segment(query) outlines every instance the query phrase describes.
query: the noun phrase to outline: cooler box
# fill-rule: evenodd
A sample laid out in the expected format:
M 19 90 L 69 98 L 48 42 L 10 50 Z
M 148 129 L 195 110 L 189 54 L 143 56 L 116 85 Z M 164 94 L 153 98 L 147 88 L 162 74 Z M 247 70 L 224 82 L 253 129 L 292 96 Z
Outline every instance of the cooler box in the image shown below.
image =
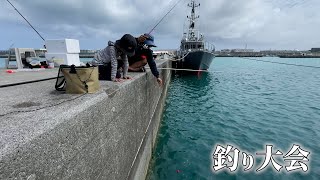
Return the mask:
M 73 39 L 63 39 L 61 40 L 46 40 L 45 42 L 46 48 L 48 53 L 66 53 L 73 54 L 80 53 L 80 49 L 79 40 Z
M 72 65 L 74 64 L 76 66 L 80 66 L 80 61 L 79 54 L 68 54 L 64 53 L 66 54 L 54 53 L 46 53 L 45 56 L 47 60 L 52 61 L 59 60 L 63 59 L 63 64 L 68 65 Z

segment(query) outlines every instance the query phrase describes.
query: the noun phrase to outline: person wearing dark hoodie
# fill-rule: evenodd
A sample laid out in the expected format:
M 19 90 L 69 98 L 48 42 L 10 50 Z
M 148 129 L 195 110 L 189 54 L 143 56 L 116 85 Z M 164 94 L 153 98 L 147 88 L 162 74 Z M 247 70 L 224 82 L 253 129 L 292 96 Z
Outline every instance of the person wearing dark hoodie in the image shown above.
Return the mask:
M 99 79 L 102 79 L 111 80 L 115 82 L 121 82 L 121 75 L 117 75 L 117 71 L 120 67 L 119 68 L 119 64 L 123 64 L 122 70 L 123 72 L 123 79 L 131 79 L 127 74 L 129 65 L 128 61 L 128 57 L 132 56 L 135 54 L 135 50 L 137 47 L 137 42 L 135 38 L 133 36 L 129 34 L 125 34 L 123 37 L 115 42 L 109 41 L 107 47 L 95 53 L 94 60 L 93 58 L 92 64 L 95 65 L 99 65 L 99 75 Z M 118 64 L 118 56 L 122 62 Z
M 162 80 L 159 76 L 159 72 L 156 64 L 153 57 L 153 52 L 151 48 L 153 47 L 157 47 L 154 43 L 154 38 L 152 35 L 148 34 L 143 34 L 145 35 L 142 35 L 138 38 L 136 38 L 137 44 L 136 52 L 134 56 L 129 57 L 129 71 L 138 72 L 142 72 L 144 71 L 144 67 L 147 63 L 148 64 L 150 68 L 152 73 L 156 79 L 159 85 L 162 85 Z

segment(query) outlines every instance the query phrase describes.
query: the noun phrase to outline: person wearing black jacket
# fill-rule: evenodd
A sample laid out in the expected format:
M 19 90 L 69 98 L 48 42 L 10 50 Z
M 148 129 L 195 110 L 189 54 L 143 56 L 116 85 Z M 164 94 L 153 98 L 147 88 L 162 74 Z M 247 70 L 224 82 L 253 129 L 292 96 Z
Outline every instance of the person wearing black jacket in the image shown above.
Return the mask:
M 157 81 L 159 85 L 162 85 L 162 80 L 159 76 L 159 72 L 156 64 L 153 57 L 153 51 L 150 49 L 157 46 L 154 43 L 154 39 L 153 35 L 145 34 L 136 39 L 138 44 L 137 48 L 135 52 L 135 56 L 129 57 L 129 66 L 128 70 L 132 72 L 144 72 L 144 67 L 147 63 L 149 65 L 152 73 L 156 78 Z

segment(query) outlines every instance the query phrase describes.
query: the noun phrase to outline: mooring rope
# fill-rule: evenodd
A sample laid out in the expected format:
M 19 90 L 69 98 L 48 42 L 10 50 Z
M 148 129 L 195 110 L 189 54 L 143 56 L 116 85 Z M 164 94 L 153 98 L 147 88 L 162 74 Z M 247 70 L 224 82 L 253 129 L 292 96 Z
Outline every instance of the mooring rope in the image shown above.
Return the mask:
M 197 72 L 210 72 L 207 70 L 199 70 L 189 69 L 173 68 L 158 68 L 156 69 L 165 70 L 169 70 L 178 71 L 182 71 Z M 190 52 L 189 52 L 182 57 L 178 59 L 173 58 L 169 59 L 163 59 L 167 61 L 177 62 L 175 61 L 180 61 L 189 55 Z M 145 67 L 146 69 L 150 69 L 150 67 Z
M 173 58 L 171 59 L 167 59 L 165 60 L 176 62 L 174 61 L 179 61 L 183 59 L 188 56 L 190 52 L 189 52 L 182 57 L 178 59 Z
M 198 72 L 210 72 L 207 70 L 198 70 L 188 69 L 184 69 L 170 68 L 158 68 L 156 69 L 165 70 L 170 70 L 179 71 L 183 71 Z M 150 67 L 145 67 L 146 69 L 150 69 Z
M 295 66 L 300 67 L 315 68 L 320 69 L 320 67 L 318 66 L 311 66 L 307 65 L 295 64 L 290 63 L 278 62 L 271 61 L 258 59 L 251 58 L 239 57 L 246 60 L 248 60 L 262 62 L 271 63 L 285 65 Z
M 291 63 L 277 62 L 265 60 L 250 58 L 243 57 L 239 57 L 239 58 L 247 60 L 255 61 L 259 62 L 263 62 L 276 64 L 287 65 L 291 66 L 302 67 L 311 68 L 320 69 L 320 66 L 313 66 L 307 65 L 295 64 Z M 181 71 L 198 72 L 210 72 L 207 70 L 202 70 L 186 69 L 170 68 L 157 68 L 159 69 L 166 70 Z M 177 59 L 164 59 L 168 61 L 173 61 L 173 62 L 182 60 L 183 59 L 189 54 L 189 51 L 186 55 L 181 58 Z M 150 67 L 145 67 L 148 69 L 150 69 Z

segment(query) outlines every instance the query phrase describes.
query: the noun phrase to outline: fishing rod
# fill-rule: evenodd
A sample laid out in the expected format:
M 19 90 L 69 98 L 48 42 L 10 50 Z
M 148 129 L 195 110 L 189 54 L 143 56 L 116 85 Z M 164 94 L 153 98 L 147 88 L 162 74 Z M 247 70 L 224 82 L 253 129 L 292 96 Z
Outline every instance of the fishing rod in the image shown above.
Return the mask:
M 159 21 L 151 30 L 148 34 L 151 34 L 154 30 L 163 20 L 179 3 L 183 0 L 180 0 L 166 13 Z
M 20 14 L 20 15 L 30 26 L 40 37 L 44 42 L 45 40 L 40 34 L 31 24 L 17 9 L 9 0 L 6 1 Z

